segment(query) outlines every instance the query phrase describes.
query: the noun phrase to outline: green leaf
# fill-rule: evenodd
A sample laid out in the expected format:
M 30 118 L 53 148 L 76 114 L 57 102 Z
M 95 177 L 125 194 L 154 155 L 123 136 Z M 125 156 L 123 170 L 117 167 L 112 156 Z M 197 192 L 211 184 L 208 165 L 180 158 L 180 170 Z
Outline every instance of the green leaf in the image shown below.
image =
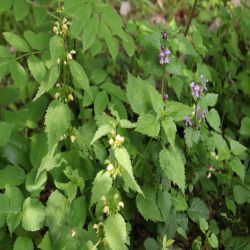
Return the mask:
M 206 119 L 209 124 L 215 131 L 219 132 L 221 131 L 220 127 L 221 123 L 219 114 L 218 113 L 215 109 L 211 109 L 206 115 Z
M 98 28 L 99 24 L 99 15 L 95 14 L 94 16 L 89 19 L 86 23 L 85 27 L 84 27 L 82 36 L 83 52 L 87 50 L 87 49 L 91 47 L 94 42 L 96 38 Z
M 140 78 L 136 78 L 130 74 L 128 74 L 128 78 L 127 97 L 132 109 L 135 113 L 140 114 L 145 113 L 150 110 L 153 109 L 157 112 L 158 112 L 163 109 L 164 105 L 164 103 L 161 97 L 154 87 L 150 85 L 147 81 L 145 81 Z
M 60 70 L 59 65 L 55 64 L 50 68 L 50 69 L 48 73 L 46 78 L 40 82 L 40 86 L 37 94 L 34 99 L 34 101 L 36 100 L 42 95 L 47 92 L 51 89 L 52 89 L 58 79 L 60 74 Z
M 241 162 L 239 159 L 235 159 L 229 162 L 229 164 L 230 168 L 239 176 L 242 182 L 244 182 L 245 174 L 245 167 Z
M 128 248 L 125 245 L 127 237 L 126 226 L 126 224 L 123 218 L 120 214 L 116 214 L 112 215 L 109 215 L 104 224 L 104 228 L 106 239 L 111 250 L 124 250 Z
M 33 55 L 31 55 L 28 59 L 27 61 L 29 69 L 32 75 L 37 82 L 39 82 L 43 80 L 45 78 L 46 74 L 46 69 L 43 62 L 37 57 Z
M 115 156 L 118 162 L 123 168 L 125 172 L 124 174 L 123 172 L 123 178 L 126 185 L 133 190 L 139 192 L 141 195 L 142 193 L 142 192 L 136 181 L 134 176 L 133 173 L 130 157 L 128 152 L 127 152 L 126 148 L 122 147 L 116 147 L 114 151 Z
M 248 149 L 243 145 L 237 141 L 230 138 L 228 138 L 229 142 L 230 142 L 230 146 L 231 150 L 232 151 L 234 155 L 240 155 L 245 151 Z
M 174 206 L 176 211 L 178 212 L 182 212 L 187 210 L 188 206 L 185 198 L 183 194 L 179 193 L 177 195 L 172 197 L 173 206 Z
M 12 5 L 12 0 L 6 0 L 2 2 L 0 6 L 0 13 L 2 13 L 10 9 Z
M 169 192 L 165 191 L 158 190 L 157 195 L 157 204 L 161 214 L 161 216 L 164 222 L 167 222 L 170 217 L 170 214 L 172 206 L 171 196 Z
M 188 40 L 187 39 L 183 34 L 178 34 L 176 40 L 177 40 L 178 48 L 179 52 L 180 52 L 187 55 L 196 56 L 198 55 L 191 42 Z
M 124 102 L 127 102 L 126 94 L 125 94 L 124 90 L 123 90 L 118 86 L 110 82 L 105 82 L 105 83 L 101 85 L 101 89 L 106 90 L 110 95 L 115 97 Z
M 177 130 L 176 126 L 174 122 L 171 118 L 164 118 L 166 119 L 162 120 L 161 124 L 163 128 L 169 142 L 173 147 L 175 143 L 175 138 Z
M 50 36 L 48 34 L 44 33 L 35 33 L 29 30 L 24 32 L 24 37 L 26 41 L 27 41 L 31 48 L 37 50 L 41 51 L 45 49 L 47 50 L 49 47 L 49 42 Z
M 8 166 L 1 170 L 0 171 L 0 189 L 6 188 L 5 187 L 6 185 L 13 186 L 17 186 L 22 184 L 25 180 L 25 173 L 23 169 L 19 167 L 15 166 Z
M 99 92 L 98 92 L 95 98 L 94 105 L 94 111 L 96 116 L 100 115 L 106 108 L 108 104 L 108 96 L 106 91 L 101 91 Z
M 9 140 L 14 126 L 13 125 L 6 122 L 0 122 L 0 147 L 4 146 Z
M 145 185 L 142 189 L 144 196 L 140 194 L 137 194 L 136 200 L 136 204 L 139 211 L 146 221 L 151 220 L 155 222 L 158 221 L 162 221 L 162 217 L 158 206 L 157 205 L 157 201 L 156 190 L 153 186 Z
M 6 221 L 7 223 L 8 228 L 10 232 L 11 235 L 19 225 L 21 221 L 22 216 L 21 212 L 9 212 L 7 215 Z
M 46 127 L 45 130 L 47 134 L 48 138 L 48 144 L 50 149 L 56 144 L 67 131 L 70 127 L 71 116 L 72 116 L 71 112 L 68 106 L 68 105 L 62 103 L 58 101 L 55 101 L 51 102 L 47 110 L 47 112 L 45 118 L 45 123 Z
M 57 190 L 56 189 L 49 197 L 46 208 L 46 225 L 49 227 L 52 234 L 58 237 L 58 233 L 62 227 L 65 223 L 66 222 L 69 211 L 70 208 L 69 203 L 65 197 Z
M 182 160 L 180 155 L 176 149 L 175 151 L 172 147 L 169 149 L 163 149 L 160 153 L 159 159 L 160 161 L 160 165 L 161 167 L 164 171 L 169 180 L 170 180 L 175 184 L 177 184 L 180 189 L 184 192 L 185 186 L 185 170 L 183 160 Z
M 63 59 L 65 56 L 64 39 L 63 40 L 62 36 L 54 35 L 50 40 L 49 46 L 50 50 L 51 58 L 54 62 L 57 62 L 58 59 Z
M 47 174 L 45 171 L 40 174 L 37 177 L 37 169 L 33 168 L 27 175 L 26 182 L 25 181 L 25 186 L 26 190 L 30 192 L 34 196 L 38 196 L 40 193 L 45 187 L 45 186 L 47 179 Z M 53 165 L 50 165 L 50 168 L 53 168 Z M 52 164 L 54 163 L 52 160 Z M 44 169 L 43 167 L 42 169 Z M 41 170 L 40 171 L 41 173 Z
M 66 195 L 67 195 L 69 203 L 73 203 L 71 202 L 75 199 L 77 192 L 77 188 L 76 184 L 72 183 L 73 182 L 63 183 L 55 181 L 54 181 L 55 182 L 55 186 L 60 190 L 62 190 L 65 194 Z
M 15 88 L 11 87 L 3 87 L 5 88 L 0 88 L 0 105 L 7 105 L 13 103 L 14 103 L 18 100 L 20 92 Z
M 214 107 L 216 105 L 218 97 L 218 94 L 210 93 L 206 94 L 205 97 L 206 103 L 208 107 Z
M 249 131 L 250 125 L 250 117 L 245 117 L 241 120 L 241 124 L 240 131 L 239 131 L 241 135 L 248 137 L 250 136 L 250 129 Z
M 15 18 L 17 22 L 23 20 L 29 13 L 29 3 L 25 0 L 13 0 L 13 9 Z
M 148 113 L 146 114 L 142 114 L 140 115 L 136 124 L 136 131 L 149 136 L 152 137 L 157 137 L 159 133 L 160 129 L 160 124 L 159 122 L 154 115 Z
M 108 48 L 109 51 L 113 59 L 114 61 L 116 57 L 117 56 L 119 47 L 117 39 L 114 37 L 113 37 L 109 28 L 103 20 L 101 20 L 99 24 L 99 30 L 100 34 L 104 39 Z
M 29 52 L 30 50 L 28 45 L 25 40 L 18 36 L 10 32 L 4 32 L 3 35 L 5 39 L 10 45 L 16 49 L 21 52 Z
M 103 124 L 105 125 L 100 126 L 96 132 L 93 139 L 92 138 L 91 145 L 96 141 L 100 139 L 102 137 L 110 133 L 111 133 L 112 128 L 113 127 L 108 124 Z
M 89 81 L 87 76 L 84 70 L 80 64 L 77 61 L 73 60 L 72 60 L 69 65 L 70 66 L 70 70 L 74 80 L 78 87 L 82 89 L 88 93 L 92 100 L 92 93 L 89 85 Z
M 208 241 L 209 245 L 213 248 L 218 249 L 218 245 L 219 245 L 217 237 L 213 232 L 211 235 L 211 236 L 208 237 Z
M 160 249 L 158 244 L 156 240 L 153 238 L 147 238 L 144 242 L 144 246 L 146 250 L 158 250 Z
M 106 195 L 110 190 L 112 186 L 113 181 L 108 172 L 106 172 L 100 171 L 96 176 L 93 183 L 92 193 L 91 197 L 90 206 L 91 206 L 100 201 L 101 197 Z
M 234 198 L 237 204 L 241 205 L 247 202 L 248 203 L 250 203 L 250 189 L 241 185 L 235 185 L 233 188 L 233 190 Z
M 36 231 L 40 229 L 44 226 L 45 218 L 45 209 L 43 205 L 37 200 L 29 197 L 24 201 L 22 213 L 22 227 L 27 231 Z
M 172 101 L 168 101 L 166 104 L 165 113 L 166 117 L 169 118 L 173 119 L 175 121 L 183 121 L 187 115 L 188 116 L 192 111 L 192 108 L 184 104 L 177 102 Z
M 213 132 L 213 136 L 214 144 L 218 151 L 218 159 L 221 160 L 226 160 L 230 158 L 230 152 L 229 150 L 226 142 L 222 136 L 218 134 L 214 133 Z
M 52 250 L 54 249 L 51 238 L 50 239 L 49 231 L 47 231 L 42 240 L 38 246 L 39 249 L 44 250 Z
M 125 50 L 128 55 L 128 56 L 132 57 L 134 55 L 136 47 L 134 40 L 132 36 L 128 34 L 126 34 L 127 40 L 124 40 L 123 42 L 124 48 Z
M 19 236 L 16 240 L 14 244 L 14 246 L 13 250 L 34 250 L 33 242 L 32 241 L 29 237 L 23 236 Z
M 186 127 L 184 131 L 185 135 L 185 141 L 188 147 L 188 148 L 192 148 L 193 144 L 199 143 L 198 142 L 200 138 L 200 131 L 196 129 L 194 129 L 190 127 L 187 128 Z
M 208 229 L 208 222 L 202 217 L 200 217 L 199 220 L 199 226 L 201 230 L 203 233 L 204 234 L 206 234 L 206 232 Z
M 68 218 L 68 224 L 73 227 L 80 228 L 78 227 L 83 227 L 84 225 L 87 214 L 86 198 L 82 196 L 83 197 L 79 197 L 73 201 Z
M 21 64 L 14 62 L 13 62 L 10 67 L 11 76 L 15 83 L 19 89 L 24 89 L 27 85 L 27 79 L 26 72 L 24 68 Z
M 5 191 L 5 195 L 9 200 L 9 212 L 13 212 L 15 213 L 21 210 L 23 205 L 24 197 L 22 191 L 18 188 L 16 187 L 6 186 Z M 16 198 L 13 198 L 14 197 Z
M 199 198 L 194 198 L 191 203 L 190 207 L 187 212 L 189 216 L 194 222 L 199 223 L 199 219 L 202 218 L 208 220 L 209 216 L 209 211 L 204 201 Z

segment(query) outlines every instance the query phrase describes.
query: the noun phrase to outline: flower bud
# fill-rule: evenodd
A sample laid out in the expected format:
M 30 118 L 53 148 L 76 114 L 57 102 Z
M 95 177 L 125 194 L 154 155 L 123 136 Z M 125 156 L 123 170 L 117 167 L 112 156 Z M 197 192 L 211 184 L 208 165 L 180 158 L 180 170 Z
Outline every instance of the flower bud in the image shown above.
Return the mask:
M 70 101 L 74 101 L 74 98 L 72 94 L 68 94 L 68 100 Z
M 58 93 L 55 93 L 55 98 L 56 100 L 60 98 L 60 93 L 56 92 Z
M 110 211 L 109 212 L 109 207 L 108 206 L 104 206 L 103 211 L 104 214 L 108 215 Z
M 118 204 L 118 208 L 122 207 L 123 208 L 124 208 L 124 204 L 121 200 Z
M 70 138 L 71 142 L 74 143 L 76 139 L 77 138 L 73 135 L 71 135 Z
M 71 236 L 73 239 L 76 235 L 76 232 L 73 228 L 71 231 Z
M 111 145 L 111 147 L 114 143 L 114 139 L 113 141 L 112 137 L 109 141 L 109 145 Z
M 106 171 L 110 171 L 109 172 L 113 170 L 114 168 L 113 164 L 109 164 L 106 169 L 108 170 Z

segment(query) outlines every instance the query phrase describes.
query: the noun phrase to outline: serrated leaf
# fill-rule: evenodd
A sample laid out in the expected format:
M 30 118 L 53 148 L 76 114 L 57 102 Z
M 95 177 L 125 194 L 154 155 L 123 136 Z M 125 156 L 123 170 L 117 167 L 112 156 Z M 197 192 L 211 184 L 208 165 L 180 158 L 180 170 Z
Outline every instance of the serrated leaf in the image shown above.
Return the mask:
M 10 232 L 10 234 L 12 234 L 16 228 L 17 228 L 21 221 L 22 216 L 21 212 L 9 212 L 7 215 L 6 221 L 7 223 L 8 228 Z
M 104 224 L 104 228 L 106 239 L 111 250 L 123 250 L 127 249 L 126 244 L 125 246 L 127 235 L 126 228 L 126 224 L 123 218 L 120 214 L 116 214 L 112 215 L 109 215 Z
M 200 217 L 199 220 L 199 226 L 201 230 L 203 233 L 204 234 L 206 234 L 206 232 L 208 229 L 208 224 L 206 220 L 207 219 L 205 219 L 202 217 Z
M 55 184 L 55 185 L 58 189 L 63 191 L 65 195 L 67 195 L 69 203 L 70 203 L 75 199 L 77 192 L 77 188 L 76 184 L 75 184 L 71 182 L 66 183 L 62 183 L 55 181 L 54 180 Z
M 20 37 L 19 36 L 14 34 L 10 32 L 4 32 L 3 35 L 5 39 L 10 45 L 16 49 L 21 52 L 29 52 L 30 50 L 28 45 L 25 40 Z
M 173 147 L 175 143 L 175 138 L 177 129 L 176 126 L 174 122 L 171 118 L 167 118 L 163 120 L 162 119 L 161 124 L 162 126 L 169 142 Z
M 9 140 L 10 137 L 14 126 L 13 125 L 6 122 L 0 122 L 0 147 L 4 146 Z
M 245 167 L 241 162 L 239 159 L 232 159 L 234 160 L 230 161 L 229 165 L 232 170 L 239 176 L 242 182 L 244 182 L 245 174 Z
M 103 112 L 106 108 L 108 104 L 108 96 L 106 91 L 102 91 L 98 92 L 95 98 L 94 105 L 94 111 L 96 116 L 97 116 Z
M 94 205 L 96 202 L 100 201 L 101 197 L 106 195 L 108 193 L 112 186 L 113 181 L 108 172 L 106 172 L 100 171 L 96 176 L 93 183 L 92 193 L 91 197 L 90 206 Z
M 91 145 L 96 141 L 100 139 L 102 137 L 110 133 L 111 133 L 112 128 L 109 124 L 105 124 L 101 126 L 100 126 L 96 132 L 93 139 L 92 138 Z
M 247 202 L 250 203 L 250 189 L 244 186 L 240 185 L 234 185 L 233 189 L 234 199 L 236 202 L 236 203 L 241 205 Z
M 179 193 L 177 195 L 172 197 L 173 206 L 174 206 L 176 211 L 178 212 L 182 212 L 187 210 L 188 206 L 185 198 L 183 194 Z
M 192 108 L 184 104 L 177 102 L 172 101 L 168 101 L 166 104 L 165 113 L 166 117 L 168 118 L 168 117 L 174 120 L 175 121 L 183 121 L 187 115 L 188 116 L 192 111 Z
M 218 97 L 218 94 L 211 93 L 207 93 L 209 94 L 206 94 L 205 98 L 207 106 L 210 107 L 212 107 L 216 105 Z
M 220 126 L 221 122 L 220 121 L 220 117 L 218 113 L 215 109 L 211 109 L 206 115 L 206 119 L 209 124 L 215 131 L 219 132 L 221 131 Z
M 171 148 L 169 149 L 163 149 L 160 153 L 159 159 L 161 168 L 163 169 L 167 177 L 175 184 L 177 184 L 180 189 L 184 192 L 185 186 L 185 171 L 184 164 L 178 151 Z
M 13 250 L 34 250 L 34 246 L 32 241 L 29 237 L 23 236 L 19 236 L 16 240 L 14 244 L 14 246 Z
M 32 75 L 37 82 L 39 82 L 43 80 L 45 78 L 46 74 L 46 69 L 43 62 L 37 57 L 33 55 L 31 55 L 28 59 L 27 61 L 29 69 Z
M 51 102 L 47 110 L 47 112 L 45 118 L 45 126 L 46 126 L 45 130 L 47 134 L 48 138 L 48 142 L 49 148 L 50 149 L 55 145 L 56 145 L 61 138 L 67 131 L 70 127 L 71 116 L 71 112 L 68 106 L 69 105 L 64 104 L 59 101 L 55 101 Z
M 199 218 L 203 218 L 207 220 L 208 220 L 209 216 L 209 211 L 204 201 L 199 198 L 194 198 L 191 203 L 190 207 L 187 212 L 189 216 L 194 222 L 199 223 Z
M 221 160 L 226 160 L 230 158 L 230 152 L 228 148 L 227 144 L 223 137 L 221 135 L 214 133 L 213 134 L 213 138 L 214 144 L 218 151 L 218 159 Z
M 157 204 L 161 214 L 162 218 L 164 222 L 167 222 L 170 216 L 170 214 L 172 206 L 171 196 L 169 192 L 165 191 L 161 192 L 163 191 L 158 190 L 157 195 Z
M 209 245 L 213 248 L 218 249 L 218 245 L 219 245 L 217 237 L 213 232 L 211 235 L 211 236 L 208 237 L 208 241 Z
M 127 39 L 123 41 L 124 48 L 128 56 L 132 57 L 134 55 L 136 47 L 134 40 L 132 36 L 128 34 L 126 34 L 127 38 Z
M 54 249 L 51 238 L 50 237 L 49 232 L 47 231 L 42 240 L 38 246 L 39 249 L 44 250 L 52 250 Z
M 58 231 L 59 233 L 61 228 L 65 223 L 70 209 L 69 203 L 65 197 L 57 190 L 56 189 L 49 197 L 46 208 L 46 225 L 49 227 L 50 231 L 54 236 L 59 237 Z
M 146 114 L 142 114 L 140 115 L 136 124 L 136 131 L 149 136 L 152 137 L 157 137 L 159 133 L 160 129 L 160 124 L 159 122 L 154 115 L 148 113 Z
M 11 76 L 14 81 L 16 85 L 19 89 L 24 89 L 27 84 L 27 77 L 26 72 L 24 68 L 20 63 L 14 62 L 13 62 L 10 67 L 10 70 Z
M 77 61 L 73 60 L 72 60 L 69 65 L 70 66 L 70 70 L 74 80 L 77 85 L 77 87 L 82 89 L 87 92 L 87 93 L 91 98 L 92 100 L 92 93 L 89 84 L 89 80 L 84 70 L 80 64 Z
M 196 129 L 194 129 L 190 127 L 187 128 L 185 128 L 184 133 L 185 133 L 184 138 L 185 136 L 185 141 L 188 147 L 188 148 L 192 148 L 193 144 L 199 143 L 198 142 L 200 138 L 200 131 Z
M 127 148 L 121 147 L 117 147 L 114 151 L 115 156 L 118 162 L 123 168 L 125 171 L 125 173 L 123 173 L 123 178 L 126 185 L 133 190 L 138 192 L 138 193 L 142 194 L 142 192 L 140 188 L 135 179 L 133 172 L 130 158 L 129 154 L 126 149 Z
M 144 198 L 141 194 L 137 194 L 136 200 L 136 204 L 138 209 L 141 214 L 147 221 L 150 220 L 155 221 L 153 222 L 161 221 L 163 220 L 158 206 L 157 205 L 157 200 L 156 191 L 154 187 L 153 186 L 145 185 L 142 189 L 142 191 L 144 195 Z
M 41 191 L 45 188 L 45 186 L 47 179 L 47 172 L 42 170 L 46 169 L 45 168 L 42 167 L 40 171 L 41 172 L 42 172 L 41 174 L 37 175 L 37 169 L 33 168 L 27 175 L 25 186 L 26 190 L 32 194 L 34 196 L 35 196 L 39 195 Z M 53 157 L 52 156 L 52 161 L 48 164 L 52 164 L 50 166 L 50 168 L 53 168 L 55 165 Z M 49 170 L 48 166 L 47 169 L 46 167 L 47 170 Z
M 5 191 L 5 195 L 9 200 L 9 212 L 13 212 L 15 213 L 21 210 L 23 205 L 24 197 L 22 191 L 18 188 L 16 187 L 6 186 Z M 16 198 L 13 198 L 14 197 Z
M 127 97 L 132 109 L 135 113 L 140 114 L 145 113 L 150 110 L 153 109 L 157 112 L 158 112 L 163 109 L 164 105 L 164 103 L 162 99 L 159 94 L 154 87 L 150 85 L 147 81 L 143 80 L 140 77 L 136 78 L 130 74 L 128 74 L 128 78 Z
M 25 173 L 23 169 L 17 166 L 8 166 L 1 170 L 0 171 L 0 189 L 4 189 L 6 185 L 13 186 L 17 186 L 22 184 L 25 180 Z
M 37 200 L 29 197 L 24 201 L 22 213 L 22 227 L 27 231 L 36 231 L 40 229 L 44 226 L 45 218 L 45 209 L 43 205 Z
M 248 137 L 250 136 L 250 129 L 249 131 L 250 123 L 250 117 L 245 117 L 241 120 L 241 124 L 240 131 L 239 131 L 241 135 Z
M 104 39 L 108 48 L 109 51 L 114 61 L 118 53 L 119 46 L 118 42 L 116 38 L 112 36 L 111 32 L 109 28 L 103 20 L 101 20 L 99 24 L 99 30 L 100 34 Z
M 64 41 L 62 37 L 63 36 L 54 35 L 50 40 L 49 46 L 50 50 L 51 58 L 54 62 L 57 62 L 58 59 L 63 59 L 65 55 Z
M 60 70 L 59 65 L 55 64 L 49 69 L 49 71 L 45 79 L 40 82 L 40 86 L 38 92 L 35 97 L 34 100 L 34 101 L 36 100 L 45 93 L 52 89 L 58 79 L 60 75 Z
M 230 146 L 231 150 L 232 151 L 234 155 L 240 155 L 245 151 L 248 149 L 243 145 L 237 141 L 230 138 L 228 138 L 229 142 L 230 142 Z
M 135 128 L 136 127 L 136 123 L 133 123 L 128 120 L 124 119 L 120 119 L 119 122 L 120 126 L 123 128 Z
M 99 15 L 96 14 L 87 21 L 85 26 L 83 30 L 82 39 L 83 48 L 83 52 L 87 50 L 87 49 L 91 47 L 95 40 L 99 24 Z

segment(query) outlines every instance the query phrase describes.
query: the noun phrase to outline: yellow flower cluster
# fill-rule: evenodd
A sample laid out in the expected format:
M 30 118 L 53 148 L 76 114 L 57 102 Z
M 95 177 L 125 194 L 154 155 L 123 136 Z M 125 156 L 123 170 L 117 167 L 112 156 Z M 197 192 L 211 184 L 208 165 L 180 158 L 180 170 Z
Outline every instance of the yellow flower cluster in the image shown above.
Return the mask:
M 63 18 L 62 22 L 60 23 L 59 21 L 55 21 L 53 28 L 53 32 L 58 35 L 64 36 L 67 35 L 68 31 L 69 33 L 69 28 L 71 24 L 66 18 Z

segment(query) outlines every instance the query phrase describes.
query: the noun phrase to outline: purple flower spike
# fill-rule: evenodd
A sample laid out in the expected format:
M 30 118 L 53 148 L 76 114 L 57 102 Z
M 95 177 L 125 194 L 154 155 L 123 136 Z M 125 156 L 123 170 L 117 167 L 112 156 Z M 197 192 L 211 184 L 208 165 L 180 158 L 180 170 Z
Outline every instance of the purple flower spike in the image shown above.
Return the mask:
M 159 63 L 162 64 L 169 64 L 170 62 L 170 57 L 169 59 L 170 52 L 168 48 L 165 48 L 162 44 L 161 46 L 161 50 L 159 54 Z
M 186 116 L 185 119 L 185 125 L 187 126 L 191 126 L 192 125 L 191 118 L 188 116 Z
M 165 40 L 168 39 L 168 35 L 167 32 L 163 32 L 161 38 L 161 39 Z
M 163 94 L 162 98 L 164 99 L 162 100 L 167 100 L 169 97 L 167 93 Z

